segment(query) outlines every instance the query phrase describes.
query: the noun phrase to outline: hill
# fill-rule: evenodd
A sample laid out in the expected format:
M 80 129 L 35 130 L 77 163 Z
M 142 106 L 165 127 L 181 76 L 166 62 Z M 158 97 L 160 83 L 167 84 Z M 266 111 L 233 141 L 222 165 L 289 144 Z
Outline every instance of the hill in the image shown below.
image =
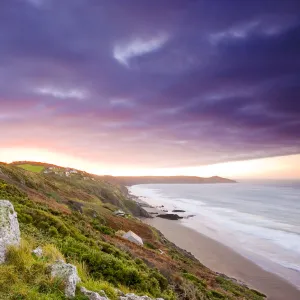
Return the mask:
M 224 178 L 217 176 L 207 177 L 209 178 L 194 176 L 122 176 L 96 175 L 92 175 L 95 177 L 100 178 L 103 180 L 118 184 L 125 186 L 129 186 L 139 184 L 192 184 L 215 183 L 236 183 L 236 181 L 230 179 Z M 39 162 L 21 161 L 17 161 L 10 164 L 13 165 L 18 166 L 27 170 L 35 172 L 54 173 L 67 172 L 66 175 L 70 175 L 68 172 L 74 173 L 78 173 L 83 175 L 88 173 L 74 169 L 69 168 L 65 168 L 51 164 L 43 163 Z M 91 174 L 88 175 L 91 176 Z
M 116 178 L 119 183 L 127 186 L 139 184 L 194 184 L 215 183 L 236 183 L 236 181 L 216 176 L 206 178 L 194 176 L 123 176 L 125 177 L 120 176 Z
M 127 198 L 126 188 L 115 182 L 82 171 L 54 166 L 48 171 L 49 166 L 43 165 L 45 168 L 43 172 L 28 171 L 19 165 L 0 164 L 0 199 L 6 199 L 12 202 L 17 213 L 23 242 L 20 249 L 10 249 L 7 262 L 0 266 L 0 299 L 65 299 L 61 284 L 52 280 L 47 272 L 47 265 L 56 258 L 63 257 L 69 262 L 77 266 L 84 285 L 92 290 L 103 289 L 112 300 L 118 299 L 115 288 L 128 292 L 167 299 L 248 299 L 259 300 L 265 298 L 260 293 L 240 285 L 226 277 L 215 273 L 204 266 L 190 254 L 170 242 L 157 230 L 145 224 L 138 218 L 134 216 L 139 214 L 136 203 Z M 132 230 L 144 240 L 144 248 L 120 237 L 121 232 Z M 31 255 L 31 250 L 40 245 L 47 253 L 46 259 L 38 259 Z M 125 217 L 115 216 L 114 211 L 120 208 L 127 213 Z M 88 299 L 78 290 L 76 296 L 77 300 Z

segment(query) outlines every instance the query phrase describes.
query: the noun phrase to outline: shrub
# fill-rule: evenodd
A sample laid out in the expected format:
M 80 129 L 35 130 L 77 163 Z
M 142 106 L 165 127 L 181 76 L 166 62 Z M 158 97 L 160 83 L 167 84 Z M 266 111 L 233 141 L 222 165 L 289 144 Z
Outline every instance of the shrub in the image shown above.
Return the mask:
M 102 225 L 94 225 L 94 228 L 98 230 L 104 234 L 111 235 L 115 234 L 114 233 L 114 230 L 112 228 Z
M 52 226 L 49 228 L 49 234 L 54 237 L 58 236 L 59 234 L 56 228 Z
M 116 236 L 122 237 L 126 232 L 122 230 L 117 230 L 115 233 Z
M 154 250 L 158 248 L 151 243 L 146 241 L 145 243 L 144 241 L 144 246 L 148 248 Z
M 121 254 L 117 258 L 115 254 L 120 252 L 118 249 L 106 243 L 100 243 L 103 247 L 102 251 L 77 241 L 70 237 L 60 243 L 61 250 L 65 255 L 74 260 L 84 262 L 91 275 L 96 281 L 105 279 L 107 281 L 115 285 L 121 284 L 141 292 L 148 293 L 154 296 L 160 296 L 163 290 L 165 290 L 168 286 L 167 280 L 160 274 L 156 271 L 147 269 L 148 272 L 143 271 L 135 261 Z M 102 252 L 105 248 L 114 255 Z
M 23 223 L 32 223 L 33 221 L 32 216 L 25 213 L 21 214 L 20 212 L 18 215 L 18 220 Z
M 196 276 L 192 274 L 185 272 L 187 273 L 183 273 L 183 277 L 194 283 L 196 283 L 200 288 L 205 287 L 207 286 L 206 282 L 203 281 Z
M 214 300 L 215 299 L 226 299 L 226 297 L 221 293 L 217 291 L 213 290 L 212 290 L 208 292 L 208 295 L 212 296 Z

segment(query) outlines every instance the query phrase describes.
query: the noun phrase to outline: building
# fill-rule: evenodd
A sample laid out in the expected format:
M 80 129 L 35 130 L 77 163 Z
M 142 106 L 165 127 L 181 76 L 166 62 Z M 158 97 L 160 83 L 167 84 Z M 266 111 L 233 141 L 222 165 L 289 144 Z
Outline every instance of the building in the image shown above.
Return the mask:
M 124 217 L 125 216 L 125 212 L 121 210 L 116 210 L 118 211 L 114 211 L 114 213 L 116 216 L 120 216 Z
M 122 236 L 123 238 L 128 240 L 138 245 L 143 245 L 143 241 L 141 237 L 138 236 L 138 235 L 131 231 L 129 231 Z

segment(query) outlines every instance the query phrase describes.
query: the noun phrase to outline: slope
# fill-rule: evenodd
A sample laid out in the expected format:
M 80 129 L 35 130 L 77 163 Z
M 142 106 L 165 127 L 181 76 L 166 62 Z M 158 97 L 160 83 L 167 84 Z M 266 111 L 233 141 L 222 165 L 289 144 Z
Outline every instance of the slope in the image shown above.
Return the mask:
M 113 287 L 117 287 L 125 291 L 132 291 L 138 294 L 146 294 L 152 297 L 161 297 L 165 299 L 264 299 L 260 293 L 239 285 L 227 278 L 214 273 L 199 262 L 190 254 L 166 240 L 161 233 L 129 214 L 125 218 L 113 215 L 114 209 L 121 208 L 130 213 L 130 209 L 134 204 L 127 198 L 123 187 L 78 170 L 66 176 L 71 169 L 57 167 L 61 170 L 50 173 L 34 173 L 12 165 L 0 164 L 0 199 L 10 200 L 18 213 L 22 237 L 26 246 L 24 251 L 12 257 L 22 256 L 29 258 L 22 260 L 25 266 L 21 269 L 15 259 L 0 267 L 0 299 L 54 299 L 64 299 L 60 285 L 48 279 L 45 267 L 46 261 L 40 262 L 38 268 L 33 262 L 27 269 L 25 261 L 31 261 L 29 247 L 42 246 L 57 250 L 66 260 L 75 264 L 85 272 L 84 281 L 91 289 L 100 286 L 109 294 L 111 299 L 117 299 Z M 144 239 L 145 247 L 138 246 L 120 237 L 120 231 L 132 230 Z M 77 299 L 85 299 L 78 291 Z M 27 274 L 34 271 L 34 279 Z M 16 278 L 11 275 L 16 273 L 20 276 Z M 39 282 L 36 278 L 42 278 Z

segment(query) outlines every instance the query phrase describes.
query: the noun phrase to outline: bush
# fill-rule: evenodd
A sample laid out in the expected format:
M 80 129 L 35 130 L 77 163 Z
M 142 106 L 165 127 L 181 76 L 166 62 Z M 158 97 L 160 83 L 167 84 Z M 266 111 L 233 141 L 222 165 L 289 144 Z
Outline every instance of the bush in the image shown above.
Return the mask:
M 104 234 L 110 235 L 114 235 L 114 230 L 112 228 L 102 225 L 94 225 L 94 228 L 98 230 Z
M 112 246 L 106 243 L 101 243 L 103 247 L 102 251 L 77 241 L 69 237 L 60 243 L 60 247 L 62 252 L 71 259 L 84 262 L 91 275 L 96 281 L 105 279 L 107 281 L 115 285 L 121 284 L 141 292 L 148 293 L 154 296 L 160 296 L 162 292 L 168 288 L 168 282 L 161 274 L 154 270 L 148 270 L 148 272 L 143 271 L 144 266 L 140 267 L 135 261 L 121 254 L 117 257 L 111 254 L 103 252 L 104 248 L 115 254 L 120 252 Z
M 200 287 L 200 288 L 205 287 L 207 286 L 206 282 L 203 281 L 196 276 L 192 274 L 185 272 L 187 273 L 183 273 L 183 277 L 196 284 Z
M 158 248 L 151 243 L 149 242 L 144 242 L 144 246 L 150 249 L 155 250 Z
M 56 228 L 52 226 L 49 228 L 49 234 L 53 237 L 55 237 L 59 235 L 59 234 Z
M 28 224 L 28 223 L 32 223 L 33 221 L 33 220 L 32 216 L 25 213 L 21 214 L 20 212 L 18 215 L 18 219 L 20 222 Z
M 217 291 L 213 290 L 212 290 L 207 293 L 209 294 L 207 295 L 212 296 L 213 299 L 226 299 L 226 297 L 224 295 Z
M 126 232 L 123 230 L 117 230 L 115 233 L 116 236 L 122 237 Z

